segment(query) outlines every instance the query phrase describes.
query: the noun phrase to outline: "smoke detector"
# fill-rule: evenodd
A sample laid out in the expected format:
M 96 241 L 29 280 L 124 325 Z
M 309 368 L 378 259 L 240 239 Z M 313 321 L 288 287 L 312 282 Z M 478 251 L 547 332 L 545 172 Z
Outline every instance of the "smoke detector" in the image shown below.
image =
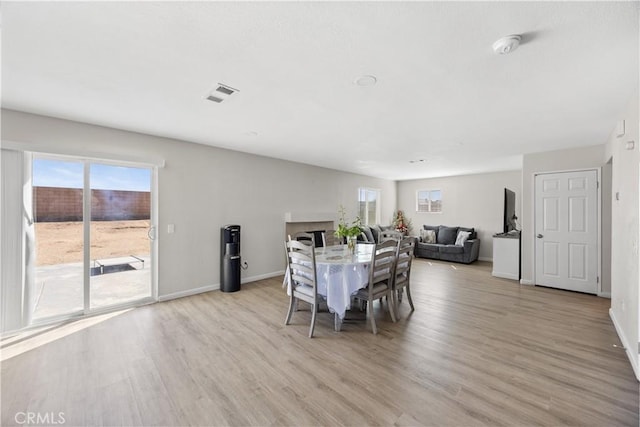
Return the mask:
M 218 86 L 208 95 L 206 99 L 218 103 L 220 103 L 225 100 L 233 94 L 240 91 L 223 84 L 219 83 L 218 82 Z
M 508 35 L 510 36 L 503 37 L 496 41 L 492 46 L 495 53 L 502 55 L 508 54 L 517 49 L 521 40 L 521 35 Z

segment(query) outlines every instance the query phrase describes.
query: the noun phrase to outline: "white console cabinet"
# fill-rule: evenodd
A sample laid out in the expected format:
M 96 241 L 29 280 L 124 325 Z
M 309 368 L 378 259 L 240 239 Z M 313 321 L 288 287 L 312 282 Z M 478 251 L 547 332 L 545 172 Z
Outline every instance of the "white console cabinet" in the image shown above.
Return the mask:
M 492 275 L 498 277 L 516 280 L 520 280 L 520 232 L 511 234 L 498 234 L 493 236 L 493 266 Z

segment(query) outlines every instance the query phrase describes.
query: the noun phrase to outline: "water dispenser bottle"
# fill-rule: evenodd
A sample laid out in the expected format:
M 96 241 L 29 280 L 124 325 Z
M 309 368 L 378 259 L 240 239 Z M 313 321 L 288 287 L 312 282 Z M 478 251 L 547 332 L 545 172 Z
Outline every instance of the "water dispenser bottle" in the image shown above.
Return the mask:
M 240 225 L 227 225 L 221 228 L 221 254 L 220 277 L 220 288 L 222 292 L 234 292 L 240 290 L 240 275 L 241 266 L 240 243 Z

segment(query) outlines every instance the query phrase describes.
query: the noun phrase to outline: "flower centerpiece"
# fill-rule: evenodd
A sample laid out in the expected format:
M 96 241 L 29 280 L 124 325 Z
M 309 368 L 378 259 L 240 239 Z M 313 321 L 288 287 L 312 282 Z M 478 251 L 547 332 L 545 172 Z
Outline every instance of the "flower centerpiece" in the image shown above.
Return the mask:
M 412 225 L 410 219 L 405 218 L 403 213 L 400 209 L 394 213 L 393 220 L 393 225 L 396 231 L 403 233 L 403 235 L 407 235 L 411 231 Z
M 340 217 L 338 226 L 335 232 L 335 236 L 342 239 L 346 239 L 349 250 L 353 253 L 355 250 L 355 248 L 357 237 L 361 232 L 361 221 L 359 217 L 358 217 L 349 225 L 345 218 L 345 209 L 341 204 L 338 210 Z

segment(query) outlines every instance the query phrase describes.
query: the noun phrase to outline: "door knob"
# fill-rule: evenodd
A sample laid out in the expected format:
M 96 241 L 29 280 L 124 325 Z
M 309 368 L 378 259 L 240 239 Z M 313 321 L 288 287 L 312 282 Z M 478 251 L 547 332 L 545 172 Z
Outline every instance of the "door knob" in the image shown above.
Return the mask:
M 545 237 L 541 234 L 537 234 L 537 238 L 542 238 Z

